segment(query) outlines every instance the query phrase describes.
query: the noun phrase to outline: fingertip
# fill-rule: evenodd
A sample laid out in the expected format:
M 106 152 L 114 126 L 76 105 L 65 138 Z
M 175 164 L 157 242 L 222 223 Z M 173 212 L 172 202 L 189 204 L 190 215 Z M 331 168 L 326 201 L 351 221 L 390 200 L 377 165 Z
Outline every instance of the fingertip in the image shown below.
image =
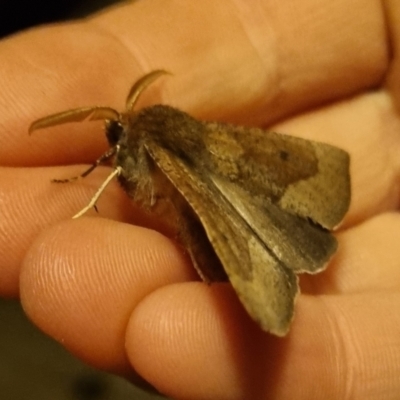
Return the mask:
M 63 222 L 43 232 L 33 244 L 24 260 L 20 280 L 21 301 L 28 316 L 45 332 L 60 342 L 74 354 L 96 367 L 117 372 L 124 371 L 130 367 L 125 354 L 125 329 L 130 314 L 140 300 L 157 287 L 176 281 L 188 279 L 189 275 L 187 261 L 180 251 L 170 240 L 154 231 L 99 218 L 84 218 L 80 220 Z
M 157 290 L 143 300 L 137 307 L 129 320 L 126 339 L 127 355 L 135 370 L 161 392 L 174 398 L 185 399 L 217 398 L 219 399 L 240 398 L 254 391 L 250 385 L 258 387 L 260 383 L 264 386 L 264 379 L 258 380 L 260 369 L 252 368 L 260 360 L 249 357 L 260 340 L 276 339 L 260 331 L 244 311 L 230 285 L 226 284 L 214 284 L 210 286 L 200 282 L 192 282 L 172 285 Z M 254 374 L 249 375 L 248 370 L 253 370 Z

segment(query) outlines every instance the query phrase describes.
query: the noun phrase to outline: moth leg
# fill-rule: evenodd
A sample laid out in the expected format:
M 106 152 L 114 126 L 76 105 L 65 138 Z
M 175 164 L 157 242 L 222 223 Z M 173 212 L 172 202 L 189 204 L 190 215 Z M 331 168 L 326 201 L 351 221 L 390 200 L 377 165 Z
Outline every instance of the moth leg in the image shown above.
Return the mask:
M 52 179 L 52 182 L 59 183 L 65 183 L 72 182 L 85 177 L 89 175 L 92 171 L 100 165 L 107 161 L 116 153 L 118 149 L 118 145 L 111 148 L 103 154 L 86 170 L 81 174 L 80 175 L 69 178 L 63 179 Z
M 78 218 L 84 214 L 90 209 L 93 207 L 96 207 L 96 203 L 101 195 L 104 191 L 113 178 L 121 174 L 122 170 L 122 168 L 118 166 L 112 172 L 106 179 L 94 195 L 87 206 L 86 206 L 80 211 L 71 218 L 75 219 Z

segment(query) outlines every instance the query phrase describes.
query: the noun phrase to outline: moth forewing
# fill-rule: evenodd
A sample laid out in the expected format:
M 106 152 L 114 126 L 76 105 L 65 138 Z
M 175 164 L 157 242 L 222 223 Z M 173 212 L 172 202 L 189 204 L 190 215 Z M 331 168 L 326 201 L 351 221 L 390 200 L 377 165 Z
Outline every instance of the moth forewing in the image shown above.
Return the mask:
M 349 155 L 345 151 L 330 145 L 300 138 L 254 128 L 246 128 L 212 123 L 208 123 L 205 138 L 205 142 L 210 154 L 210 163 L 212 167 L 209 172 L 243 188 L 252 196 L 260 196 L 275 203 L 283 210 L 305 218 L 309 218 L 318 224 L 328 229 L 336 227 L 342 220 L 349 206 L 350 196 Z
M 304 218 L 283 210 L 267 198 L 252 195 L 242 188 L 216 175 L 210 175 L 211 179 L 220 192 L 232 205 L 238 214 L 250 227 L 254 233 L 270 251 L 285 267 L 298 273 L 304 272 L 317 273 L 324 269 L 337 248 L 337 242 L 334 236 L 328 231 Z
M 313 221 L 330 230 L 337 228 L 342 221 L 350 205 L 350 178 L 349 171 L 350 157 L 345 151 L 329 145 L 310 141 L 310 143 L 313 147 L 318 161 L 318 173 L 306 180 L 302 180 L 295 182 L 288 186 L 284 194 L 279 201 L 279 205 L 283 210 L 291 212 L 303 217 L 312 219 Z
M 281 336 L 287 333 L 293 316 L 294 299 L 298 290 L 297 285 L 297 279 L 294 273 L 286 268 L 268 249 L 235 210 L 207 179 L 200 176 L 197 172 L 186 165 L 179 157 L 175 157 L 168 151 L 150 143 L 147 148 L 151 157 L 194 210 L 202 224 L 210 242 L 221 262 L 233 286 L 244 306 L 251 316 L 265 330 Z

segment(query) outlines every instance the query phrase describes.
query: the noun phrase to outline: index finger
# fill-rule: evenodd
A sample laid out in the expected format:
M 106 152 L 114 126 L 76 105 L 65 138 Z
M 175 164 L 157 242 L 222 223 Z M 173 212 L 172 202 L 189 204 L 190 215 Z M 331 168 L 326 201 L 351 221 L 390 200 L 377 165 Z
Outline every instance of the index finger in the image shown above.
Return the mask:
M 203 1 L 201 7 L 192 2 L 150 0 L 143 2 L 133 2 L 94 16 L 88 20 L 60 26 L 43 27 L 2 42 L 0 50 L 4 73 L 0 76 L 0 84 L 3 89 L 0 99 L 0 133 L 0 155 L 3 165 L 42 165 L 93 161 L 105 148 L 105 141 L 99 138 L 98 127 L 86 127 L 83 135 L 79 126 L 64 128 L 56 133 L 41 133 L 40 138 L 27 140 L 26 130 L 32 120 L 53 112 L 86 105 L 107 105 L 120 109 L 131 83 L 144 73 L 157 68 L 167 69 L 177 76 L 173 79 L 166 79 L 145 94 L 142 105 L 157 102 L 167 103 L 188 111 L 198 117 L 257 125 L 268 123 L 282 117 L 377 85 L 381 80 L 388 64 L 388 51 L 383 17 L 379 2 L 357 0 L 350 9 L 344 0 L 322 4 L 309 0 L 298 3 L 287 2 L 272 4 L 266 1 L 249 4 L 237 1 Z

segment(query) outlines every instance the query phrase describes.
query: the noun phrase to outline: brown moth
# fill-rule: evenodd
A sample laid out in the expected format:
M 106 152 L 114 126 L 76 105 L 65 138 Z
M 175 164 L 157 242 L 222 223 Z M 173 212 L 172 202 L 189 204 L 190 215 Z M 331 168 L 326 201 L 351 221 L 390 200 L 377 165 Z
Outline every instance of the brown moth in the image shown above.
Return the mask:
M 81 215 L 93 206 L 110 180 L 116 176 L 123 188 L 130 197 L 177 229 L 178 237 L 189 253 L 196 269 L 205 282 L 229 280 L 246 310 L 262 329 L 282 337 L 288 332 L 293 315 L 295 298 L 298 292 L 298 273 L 318 273 L 324 269 L 337 248 L 337 241 L 330 231 L 338 226 L 348 209 L 350 200 L 349 154 L 330 145 L 257 129 L 212 122 L 201 122 L 181 111 L 165 105 L 156 105 L 137 111 L 132 110 L 141 92 L 166 71 L 156 70 L 146 75 L 134 84 L 128 95 L 125 112 L 120 113 L 109 107 L 91 107 L 74 109 L 37 120 L 30 126 L 30 131 L 63 123 L 90 120 L 105 120 L 106 134 L 111 148 L 80 176 L 85 177 L 99 165 L 113 159 L 113 171 L 87 206 L 76 217 Z

